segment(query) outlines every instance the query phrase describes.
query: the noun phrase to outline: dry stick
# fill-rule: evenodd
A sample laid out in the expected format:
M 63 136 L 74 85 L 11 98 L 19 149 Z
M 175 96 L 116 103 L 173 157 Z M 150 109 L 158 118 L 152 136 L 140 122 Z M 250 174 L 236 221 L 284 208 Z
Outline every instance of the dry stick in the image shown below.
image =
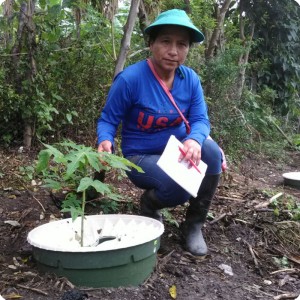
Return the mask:
M 243 288 L 247 290 L 248 291 L 253 292 L 253 291 L 261 293 L 261 294 L 266 295 L 270 297 L 274 296 L 273 295 L 265 292 L 256 288 L 254 290 L 253 287 L 249 286 L 251 287 L 244 286 Z
M 273 224 L 279 225 L 283 224 L 290 225 L 291 224 L 298 227 L 299 226 L 300 228 L 300 223 L 297 221 L 279 221 L 281 222 L 276 222 Z
M 284 294 L 283 294 L 276 296 L 273 297 L 274 300 L 289 299 L 294 299 L 298 297 L 299 295 L 300 294 L 292 293 L 286 293 Z
M 247 243 L 248 248 L 253 259 L 256 267 L 258 270 L 261 276 L 263 277 L 263 273 L 259 266 L 258 262 L 252 247 L 247 241 L 243 240 L 246 245 Z
M 292 273 L 297 272 L 300 270 L 293 268 L 285 268 L 287 269 L 282 269 L 275 271 L 274 271 L 269 274 L 273 275 L 279 273 L 285 273 L 283 272 Z
M 102 197 L 95 198 L 91 200 L 86 201 L 86 203 L 90 203 L 105 199 L 105 196 L 100 196 Z M 128 200 L 116 199 L 114 199 L 115 202 L 124 203 L 128 203 Z
M 289 139 L 289 138 L 277 124 L 272 120 L 269 121 L 276 127 L 276 128 L 285 138 L 292 147 L 295 147 L 294 143 Z
M 274 212 L 274 209 L 262 208 L 260 209 L 256 209 L 256 212 L 259 212 L 257 213 L 262 212 Z M 282 210 L 281 212 L 287 213 L 291 211 L 289 210 Z
M 285 193 L 281 192 L 279 193 L 278 193 L 272 197 L 268 200 L 262 203 L 260 203 L 253 208 L 256 210 L 261 209 L 266 207 L 276 200 L 284 194 Z
M 44 207 L 40 201 L 33 195 L 33 191 L 32 193 L 20 180 L 18 180 L 26 191 L 31 195 L 29 196 L 32 196 L 34 200 L 36 200 L 41 207 L 43 211 L 43 212 L 47 212 L 46 211 Z
M 176 250 L 172 250 L 171 252 L 166 255 L 162 258 L 160 259 L 159 264 L 159 269 L 165 264 L 166 264 L 171 256 L 175 251 Z
M 21 220 L 25 218 L 31 211 L 32 213 L 33 208 L 31 207 L 27 209 L 26 209 L 23 211 L 21 216 L 18 220 L 19 223 L 21 223 Z
M 44 207 L 40 201 L 32 195 L 33 199 L 36 200 L 41 207 L 43 211 L 43 212 L 47 212 L 46 211 Z
M 23 185 L 23 186 L 34 200 L 36 200 L 41 207 L 43 211 L 43 212 L 47 212 L 46 211 L 44 207 L 40 201 L 34 196 L 32 192 Z
M 38 289 L 34 288 L 33 288 L 19 284 L 17 284 L 15 285 L 21 288 L 33 291 L 46 296 L 48 295 L 48 293 Z
M 223 196 L 218 196 L 219 199 L 229 200 L 241 202 L 244 202 L 246 200 L 239 198 L 235 198 Z
M 215 223 L 216 223 L 222 219 L 227 216 L 227 213 L 224 213 L 222 214 L 218 217 L 209 222 L 210 225 L 211 223 L 211 225 Z
M 235 218 L 234 221 L 239 222 L 245 224 L 252 224 L 252 223 L 241 219 Z
M 169 260 L 169 259 L 171 256 L 175 251 L 176 250 L 172 250 L 171 252 L 166 255 L 162 258 L 157 260 L 156 263 L 156 268 L 159 273 L 160 271 L 162 266 L 166 264 Z M 148 282 L 148 281 L 150 277 L 144 282 L 143 286 L 144 285 Z

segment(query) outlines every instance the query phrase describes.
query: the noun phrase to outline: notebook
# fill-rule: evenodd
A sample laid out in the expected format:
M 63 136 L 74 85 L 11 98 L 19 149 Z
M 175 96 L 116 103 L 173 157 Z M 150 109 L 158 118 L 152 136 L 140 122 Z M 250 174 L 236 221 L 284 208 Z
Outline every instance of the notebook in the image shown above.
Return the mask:
M 180 154 L 179 146 L 183 150 L 183 144 L 173 135 L 171 135 L 166 146 L 164 151 L 157 163 L 158 166 L 169 176 L 178 184 L 190 194 L 194 197 L 196 197 L 200 186 L 206 172 L 207 166 L 202 160 L 200 163 L 197 167 L 188 168 L 189 163 L 184 161 L 178 162 Z

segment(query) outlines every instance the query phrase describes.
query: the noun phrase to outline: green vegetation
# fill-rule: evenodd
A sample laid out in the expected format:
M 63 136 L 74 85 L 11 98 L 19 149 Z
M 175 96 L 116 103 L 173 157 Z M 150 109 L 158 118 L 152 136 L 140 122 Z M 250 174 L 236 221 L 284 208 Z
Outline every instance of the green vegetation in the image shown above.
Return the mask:
M 44 183 L 44 186 L 56 192 L 61 191 L 65 193 L 65 199 L 62 204 L 62 212 L 70 212 L 73 220 L 81 215 L 81 237 L 83 238 L 85 208 L 87 201 L 87 195 L 90 190 L 93 189 L 102 196 L 111 201 L 103 203 L 104 211 L 108 209 L 105 203 L 111 207 L 115 206 L 120 197 L 109 184 L 102 182 L 94 177 L 95 172 L 108 171 L 112 169 L 116 170 L 127 170 L 134 168 L 141 172 L 143 170 L 124 158 L 113 154 L 105 153 L 98 154 L 96 150 L 91 147 L 87 147 L 83 145 L 78 145 L 71 141 L 67 141 L 52 145 L 45 145 L 46 149 L 41 150 L 38 157 L 38 161 L 35 169 L 37 174 L 40 175 Z M 83 244 L 82 238 L 80 243 Z
M 105 102 L 106 95 L 113 79 L 114 69 L 131 1 L 123 1 L 123 5 L 118 8 L 118 1 L 83 2 L 79 0 L 62 2 L 57 0 L 29 2 L 6 0 L 0 7 L 0 119 L 0 144 L 4 146 L 21 145 L 29 147 L 40 141 L 47 143 L 60 142 L 64 137 L 90 144 L 95 143 L 95 124 Z M 214 0 L 173 1 L 150 1 L 142 0 L 149 22 L 162 10 L 174 8 L 186 9 L 197 26 L 202 29 L 206 37 L 204 44 L 194 46 L 191 50 L 187 63 L 197 71 L 202 80 L 212 122 L 212 135 L 224 149 L 230 161 L 240 160 L 244 153 L 251 151 L 271 156 L 280 154 L 286 149 L 299 149 L 300 87 L 300 7 L 295 1 L 285 0 L 267 2 L 262 0 L 243 1 L 237 0 L 219 2 Z M 142 19 L 136 21 L 126 62 L 126 66 L 148 56 L 142 31 Z M 224 12 L 224 19 L 216 18 Z

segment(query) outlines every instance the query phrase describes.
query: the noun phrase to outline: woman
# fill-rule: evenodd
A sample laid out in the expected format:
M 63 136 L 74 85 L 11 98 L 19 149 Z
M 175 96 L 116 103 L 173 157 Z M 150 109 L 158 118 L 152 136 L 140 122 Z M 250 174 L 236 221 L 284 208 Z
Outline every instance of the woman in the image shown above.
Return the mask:
M 195 27 L 185 12 L 181 10 L 173 9 L 160 14 L 154 22 L 146 28 L 145 32 L 149 37 L 149 45 L 152 56 L 148 59 L 132 65 L 117 75 L 109 92 L 106 104 L 98 121 L 97 131 L 99 147 L 98 151 L 113 152 L 114 139 L 118 126 L 122 121 L 122 152 L 126 158 L 142 168 L 145 173 L 140 173 L 134 170 L 128 173 L 129 179 L 138 187 L 145 190 L 141 198 L 140 206 L 141 214 L 155 219 L 162 220 L 159 210 L 166 207 L 173 207 L 189 201 L 186 217 L 183 227 L 186 249 L 195 255 L 202 256 L 207 254 L 207 246 L 203 238 L 201 230 L 206 218 L 210 204 L 216 190 L 220 178 L 222 158 L 219 147 L 213 140 L 209 139 L 210 125 L 200 80 L 193 70 L 183 65 L 192 43 L 204 41 L 204 37 L 201 31 Z M 196 198 L 192 197 L 159 168 L 156 163 L 160 157 L 171 135 L 175 136 L 183 143 L 186 156 L 180 155 L 179 160 L 192 160 L 197 166 L 202 159 L 208 166 L 206 173 Z M 167 94 L 171 92 L 179 111 L 175 107 Z

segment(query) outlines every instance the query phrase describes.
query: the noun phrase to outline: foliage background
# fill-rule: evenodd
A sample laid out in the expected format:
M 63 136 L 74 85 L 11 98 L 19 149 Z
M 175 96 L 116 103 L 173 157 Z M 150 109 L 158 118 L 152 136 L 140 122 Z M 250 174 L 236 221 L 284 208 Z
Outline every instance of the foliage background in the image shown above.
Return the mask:
M 40 141 L 51 143 L 66 137 L 95 146 L 95 125 L 105 101 L 107 93 L 113 79 L 114 69 L 131 1 L 98 1 L 64 0 L 17 1 L 7 0 L 0 7 L 0 143 L 4 146 L 38 146 Z M 164 1 L 153 1 L 143 0 L 148 23 L 161 11 L 173 8 L 185 9 L 199 28 L 205 33 L 206 39 L 202 45 L 193 45 L 186 63 L 197 71 L 203 84 L 212 122 L 212 135 L 225 150 L 230 160 L 239 159 L 249 151 L 266 153 L 276 158 L 285 147 L 299 147 L 300 143 L 300 47 L 299 43 L 300 17 L 300 6 L 293 0 L 282 0 L 266 1 L 262 0 L 238 1 L 199 0 L 189 1 L 172 0 Z M 149 55 L 142 30 L 141 19 L 137 19 L 125 65 L 131 64 Z M 224 20 L 219 21 L 224 7 Z M 216 31 L 217 39 L 212 44 Z

